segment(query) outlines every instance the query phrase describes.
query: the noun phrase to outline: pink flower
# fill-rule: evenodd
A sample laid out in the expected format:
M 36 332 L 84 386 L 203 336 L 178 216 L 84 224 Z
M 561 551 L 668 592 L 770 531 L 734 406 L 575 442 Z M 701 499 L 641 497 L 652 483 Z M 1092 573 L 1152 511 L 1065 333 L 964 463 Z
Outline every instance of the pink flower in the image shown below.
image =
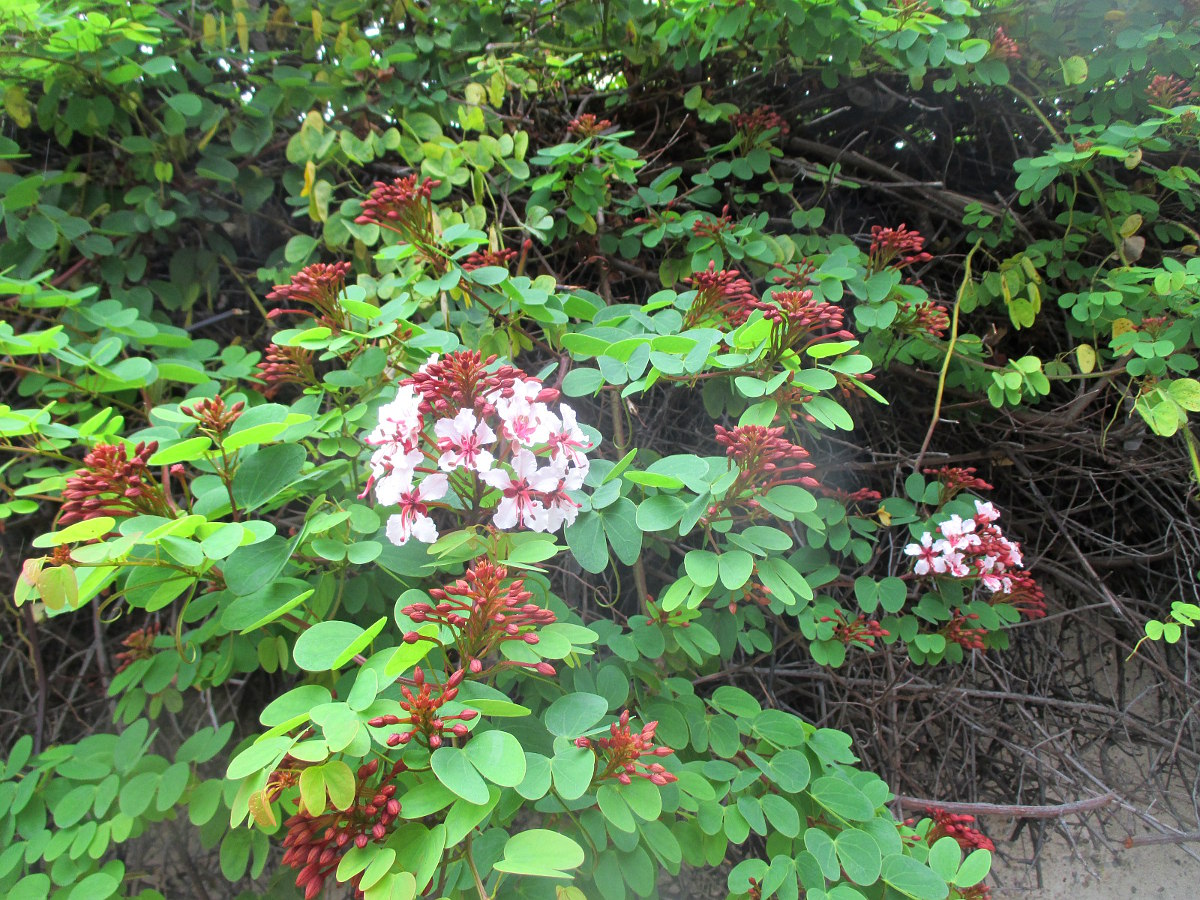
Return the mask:
M 375 446 L 382 446 L 390 443 L 403 445 L 406 451 L 415 448 L 420 438 L 423 422 L 419 407 L 420 398 L 410 384 L 401 384 L 394 399 L 379 409 L 377 426 L 366 439 L 366 443 Z
M 541 501 L 543 492 L 557 488 L 558 480 L 550 466 L 540 471 L 537 467 L 537 459 L 531 451 L 522 448 L 513 456 L 512 465 L 514 472 L 510 475 L 502 469 L 494 469 L 480 474 L 481 480 L 502 492 L 502 498 L 497 506 L 493 521 L 496 527 L 507 530 L 518 526 L 529 527 L 535 530 L 544 530 L 545 516 L 545 509 Z
M 585 454 L 591 447 L 591 443 L 578 426 L 575 411 L 566 404 L 560 404 L 559 411 L 561 418 L 559 426 L 551 432 L 546 441 L 552 451 L 552 459 L 556 462 L 565 460 L 586 472 L 590 463 Z
M 527 447 L 545 443 L 550 437 L 552 431 L 561 427 L 558 417 L 553 414 L 545 404 L 536 400 L 543 389 L 539 381 L 517 381 L 513 386 L 513 394 L 509 397 L 498 396 L 494 400 L 496 409 L 501 418 L 501 430 L 505 437 Z
M 445 495 L 448 489 L 448 476 L 440 473 L 426 476 L 416 487 L 400 494 L 398 504 L 401 508 L 400 513 L 389 517 L 386 529 L 387 538 L 398 546 L 403 545 L 412 537 L 424 543 L 432 543 L 437 540 L 438 534 L 435 524 L 428 514 L 428 502 L 440 499 Z
M 906 546 L 904 551 L 906 555 L 919 557 L 914 564 L 914 572 L 918 575 L 925 575 L 932 571 L 936 573 L 944 573 L 946 569 L 945 563 L 940 556 L 942 541 L 938 541 L 935 546 L 930 532 L 926 532 L 922 536 L 919 543 L 913 543 Z
M 376 500 L 383 505 L 394 505 L 400 502 L 401 495 L 411 489 L 416 468 L 424 459 L 423 453 L 417 448 L 404 453 L 398 445 L 389 443 L 380 448 L 373 454 L 371 462 L 372 474 L 368 489 L 374 484 Z
M 1000 513 L 991 502 L 984 502 L 979 500 L 975 500 L 976 514 L 974 518 L 976 525 L 982 526 L 1000 519 Z
M 460 467 L 480 472 L 488 471 L 492 466 L 494 458 L 490 452 L 482 449 L 483 445 L 495 443 L 496 435 L 486 422 L 478 421 L 473 409 L 463 409 L 453 419 L 445 418 L 437 421 L 434 428 L 438 449 L 442 452 L 438 462 L 439 468 L 448 472 Z

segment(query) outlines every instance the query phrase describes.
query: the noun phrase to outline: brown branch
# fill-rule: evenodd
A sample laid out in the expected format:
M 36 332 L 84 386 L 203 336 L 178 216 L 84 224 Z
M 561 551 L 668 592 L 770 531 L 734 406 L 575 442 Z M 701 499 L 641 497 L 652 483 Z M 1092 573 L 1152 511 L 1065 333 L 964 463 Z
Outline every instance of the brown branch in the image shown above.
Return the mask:
M 917 810 L 940 809 L 948 813 L 1015 818 L 1052 819 L 1100 808 L 1116 799 L 1116 795 L 1110 792 L 1100 796 L 1063 804 L 1049 805 L 1013 805 L 986 803 L 945 802 L 922 798 L 900 795 L 894 799 L 901 808 Z

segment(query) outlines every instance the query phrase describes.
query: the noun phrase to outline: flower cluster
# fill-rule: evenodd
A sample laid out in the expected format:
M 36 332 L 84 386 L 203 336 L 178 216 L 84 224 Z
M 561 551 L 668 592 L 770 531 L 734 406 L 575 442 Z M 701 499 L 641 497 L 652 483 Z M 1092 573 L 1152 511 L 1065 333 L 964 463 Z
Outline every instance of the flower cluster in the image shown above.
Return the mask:
M 925 239 L 919 232 L 907 230 L 907 226 L 903 223 L 897 228 L 872 226 L 871 230 L 872 242 L 869 250 L 867 267 L 870 272 L 877 273 L 889 268 L 898 270 L 918 263 L 930 261 L 933 257 L 924 250 Z
M 211 398 L 204 398 L 190 407 L 183 406 L 179 409 L 181 413 L 197 421 L 197 429 L 200 433 L 209 437 L 214 441 L 220 441 L 221 437 L 229 431 L 245 409 L 245 401 L 239 401 L 227 407 L 224 399 L 218 395 Z
M 777 290 L 770 294 L 770 302 L 765 300 L 756 302 L 754 308 L 762 310 L 766 319 L 774 324 L 771 337 L 772 353 L 776 358 L 785 351 L 798 352 L 819 341 L 830 340 L 835 341 L 852 340 L 855 336 L 844 328 L 844 310 L 835 304 L 815 299 L 812 290 Z
M 831 498 L 846 506 L 879 501 L 883 498 L 878 490 L 863 488 L 853 491 L 849 491 L 843 488 L 820 485 L 819 489 L 822 496 Z
M 979 478 L 975 474 L 977 470 L 973 467 L 964 467 L 942 466 L 944 467 L 922 469 L 924 474 L 935 476 L 943 486 L 941 499 L 943 503 L 947 502 L 959 493 L 965 490 L 991 490 L 993 486 Z
M 131 459 L 124 445 L 98 444 L 83 458 L 83 466 L 68 478 L 62 494 L 64 501 L 58 524 L 65 526 L 81 521 L 107 516 L 117 518 L 140 514 L 171 516 L 172 511 L 163 491 L 150 474 L 148 460 L 157 451 L 158 441 L 137 443 Z
M 609 737 L 594 739 L 580 737 L 575 740 L 576 747 L 594 750 L 603 767 L 595 780 L 614 778 L 622 784 L 630 784 L 634 776 L 642 777 L 659 786 L 678 781 L 677 776 L 667 771 L 660 763 L 643 761 L 643 757 L 665 757 L 673 752 L 670 748 L 653 746 L 657 721 L 648 723 L 638 732 L 633 732 L 629 725 L 630 715 L 626 709 L 615 723 L 611 724 Z
M 882 628 L 879 622 L 875 620 L 868 620 L 865 615 L 860 614 L 853 620 L 848 620 L 841 611 L 836 611 L 833 616 L 821 616 L 818 621 L 823 623 L 830 622 L 835 623 L 834 627 L 833 638 L 848 647 L 853 643 L 874 649 L 876 640 L 890 636 L 890 632 Z
M 962 849 L 968 852 L 978 849 L 994 851 L 995 847 L 992 841 L 974 827 L 975 818 L 969 815 L 949 813 L 939 808 L 928 808 L 925 813 L 934 821 L 926 835 L 926 841 L 930 847 L 944 836 L 954 837 Z
M 350 262 L 338 262 L 333 264 L 315 263 L 302 269 L 293 276 L 288 284 L 276 285 L 266 298 L 270 301 L 305 304 L 313 309 L 275 308 L 268 315 L 271 319 L 289 313 L 314 318 L 335 331 L 345 324 L 345 316 L 337 301 L 345 287 L 345 280 L 352 267 Z
M 556 674 L 553 666 L 545 662 L 531 663 L 512 661 L 484 664 L 505 642 L 516 641 L 531 645 L 538 643 L 537 628 L 556 622 L 556 616 L 552 611 L 528 602 L 533 595 L 524 589 L 523 579 L 515 579 L 505 586 L 508 570 L 483 558 L 467 569 L 464 576 L 445 588 L 430 590 L 430 596 L 437 602 L 409 604 L 400 611 L 416 623 L 434 622 L 453 633 L 459 662 L 473 675 L 481 676 L 500 666 L 527 667 L 547 676 Z M 437 640 L 414 631 L 403 635 L 407 643 Z
M 591 138 L 596 137 L 614 125 L 609 119 L 599 119 L 593 114 L 587 113 L 579 116 L 568 123 L 567 129 L 569 133 L 581 138 Z
M 723 322 L 729 327 L 737 327 L 746 322 L 755 308 L 757 301 L 750 284 L 740 273 L 734 270 L 715 270 L 715 263 L 710 262 L 707 270 L 695 273 L 681 280 L 697 292 L 686 314 L 684 328 L 692 328 L 708 320 L 716 319 Z
M 928 300 L 915 303 L 901 302 L 894 328 L 901 333 L 914 334 L 925 333 L 937 337 L 943 336 L 950 325 L 949 311 L 946 307 Z
M 1019 59 L 1021 55 L 1019 47 L 1014 39 L 1007 35 L 1003 27 L 998 27 L 991 41 L 991 46 L 988 54 L 990 58 L 1000 60 L 1008 60 Z
M 483 251 L 477 251 L 470 254 L 459 264 L 464 271 L 472 271 L 479 268 L 488 267 L 498 267 L 507 269 L 518 257 L 518 252 L 510 248 L 503 248 L 495 250 L 490 249 Z
M 156 623 L 133 631 L 123 639 L 122 644 L 126 649 L 114 655 L 118 665 L 114 674 L 119 674 L 138 660 L 149 659 L 153 654 L 153 648 L 154 642 L 160 631 L 160 625 Z
M 431 196 L 433 190 L 440 186 L 440 180 L 423 179 L 415 175 L 395 178 L 390 182 L 375 182 L 368 197 L 362 204 L 362 212 L 355 220 L 356 224 L 375 224 L 398 235 L 402 241 L 429 248 L 437 242 L 434 228 L 435 218 Z
M 988 630 L 977 625 L 980 616 L 974 612 L 965 614 L 960 610 L 956 610 L 950 621 L 941 629 L 941 633 L 948 642 L 957 644 L 965 649 L 984 651 L 986 647 L 984 640 Z
M 379 771 L 379 760 L 374 760 L 359 767 L 355 800 L 346 811 L 333 810 L 314 816 L 303 809 L 286 819 L 284 826 L 288 830 L 283 842 L 285 851 L 281 862 L 300 871 L 295 884 L 304 891 L 305 900 L 312 900 L 320 894 L 326 881 L 350 847 L 365 848 L 371 841 L 384 842 L 401 810 L 400 802 L 395 798 L 397 787 L 390 781 L 406 768 L 403 762 L 396 763 L 380 785 L 370 786 L 367 781 Z M 355 888 L 355 897 L 362 897 L 357 885 L 362 871 L 348 880 Z
M 409 726 L 408 730 L 391 733 L 385 741 L 389 747 L 406 745 L 418 734 L 431 750 L 443 745 L 446 733 L 458 738 L 467 737 L 468 729 L 465 724 L 478 716 L 478 711 L 466 709 L 454 714 L 442 713 L 441 708 L 456 697 L 466 673 L 460 669 L 450 675 L 444 683 L 430 682 L 421 668 L 417 666 L 412 679 L 417 689 L 415 694 L 407 685 L 400 685 L 403 698 L 398 704 L 410 715 L 403 717 L 389 714 L 375 717 L 367 721 L 369 726 L 379 728 L 400 725 Z M 452 720 L 455 724 L 447 725 Z
M 739 113 L 732 116 L 731 121 L 735 129 L 739 131 L 743 138 L 745 144 L 752 147 L 760 144 L 764 135 L 773 129 L 777 129 L 777 134 L 786 135 L 790 130 L 784 118 L 766 106 L 760 106 L 751 113 Z
M 738 426 L 730 430 L 718 424 L 715 428 L 717 443 L 724 447 L 728 459 L 738 467 L 738 475 L 727 491 L 723 500 L 710 506 L 705 519 L 710 520 L 723 510 L 735 506 L 743 507 L 750 518 L 756 517 L 761 510 L 757 497 L 780 485 L 790 484 L 813 488 L 819 487 L 819 481 L 807 474 L 815 469 L 815 465 L 807 461 L 809 454 L 803 447 L 788 440 L 783 436 L 784 428 L 753 425 Z
M 259 379 L 266 384 L 262 392 L 267 399 L 272 399 L 284 384 L 310 385 L 317 380 L 313 366 L 313 352 L 305 348 L 292 346 L 282 346 L 272 343 L 267 348 L 264 361 L 258 363 L 256 367 L 259 371 Z
M 1023 563 L 1019 545 L 1007 539 L 996 524 L 1000 514 L 990 502 L 975 500 L 976 515 L 966 520 L 955 514 L 938 526 L 937 537 L 931 532 L 925 532 L 918 542 L 907 545 L 904 552 L 915 559 L 913 569 L 916 576 L 939 575 L 959 579 L 972 579 L 983 585 L 995 599 L 1010 602 L 1032 619 L 1044 616 L 1044 598 L 1029 573 L 1020 569 Z
M 579 428 L 573 408 L 560 403 L 557 415 L 547 405 L 558 398 L 558 392 L 510 365 L 489 368 L 496 358 L 484 359 L 476 351 L 460 351 L 441 358 L 433 355 L 415 374 L 401 381 L 395 399 L 379 410 L 379 423 L 366 440 L 376 448 L 371 460 L 372 473 L 363 497 L 373 489 L 379 503 L 401 507 L 387 522 L 387 537 L 399 546 L 413 538 L 431 544 L 439 535 L 430 513 L 453 490 L 465 514 L 481 513 L 487 497 L 496 496 L 492 525 L 503 530 L 518 528 L 550 532 L 575 521 L 579 506 L 566 492 L 581 489 L 590 464 L 586 455 L 591 443 Z
M 1145 91 L 1146 97 L 1154 104 L 1162 107 L 1169 108 L 1188 102 L 1193 96 L 1195 92 L 1179 77 L 1172 75 L 1157 75 L 1151 81 Z

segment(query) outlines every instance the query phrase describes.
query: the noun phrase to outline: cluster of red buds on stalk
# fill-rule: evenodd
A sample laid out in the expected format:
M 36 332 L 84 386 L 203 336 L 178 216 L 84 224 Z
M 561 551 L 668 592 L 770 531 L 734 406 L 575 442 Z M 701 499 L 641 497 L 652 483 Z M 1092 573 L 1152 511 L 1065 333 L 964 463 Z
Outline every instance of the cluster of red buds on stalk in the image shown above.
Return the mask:
M 138 442 L 131 458 L 125 445 L 99 444 L 85 455 L 82 467 L 69 476 L 62 494 L 64 501 L 58 522 L 59 527 L 104 516 L 118 518 L 141 514 L 172 517 L 173 511 L 161 487 L 151 475 L 148 461 L 158 449 L 158 441 Z
M 197 431 L 217 442 L 227 433 L 242 414 L 245 408 L 245 401 L 238 401 L 228 407 L 223 398 L 219 395 L 210 398 L 202 399 L 190 407 L 180 406 L 181 413 L 197 421 Z
M 715 270 L 715 263 L 710 263 L 707 270 L 695 273 L 681 280 L 697 292 L 684 318 L 684 329 L 692 328 L 706 322 L 718 321 L 731 328 L 735 328 L 745 323 L 754 310 L 757 299 L 749 282 L 736 270 Z
M 505 585 L 508 569 L 481 558 L 467 569 L 463 577 L 443 589 L 434 589 L 429 592 L 435 603 L 412 603 L 400 611 L 415 623 L 435 622 L 452 632 L 459 665 L 475 676 L 485 676 L 500 667 L 526 667 L 546 676 L 555 675 L 555 669 L 550 663 L 495 659 L 503 644 L 510 642 L 532 645 L 539 643 L 537 628 L 556 622 L 556 616 L 552 611 L 528 602 L 533 595 L 524 589 L 524 581 L 518 578 Z M 441 644 L 437 639 L 411 630 L 403 636 L 407 643 L 429 641 Z
M 807 473 L 816 469 L 815 465 L 807 461 L 809 454 L 803 447 L 788 440 L 783 436 L 784 428 L 753 425 L 738 426 L 731 429 L 716 425 L 716 442 L 723 446 L 730 463 L 737 466 L 738 474 L 723 498 L 709 507 L 703 521 L 711 521 L 719 515 L 740 508 L 747 519 L 754 519 L 766 514 L 757 498 L 778 486 L 790 484 L 810 488 L 819 488 L 819 482 Z
M 745 146 L 754 147 L 760 145 L 767 134 L 773 130 L 779 135 L 785 135 L 789 133 L 789 127 L 784 118 L 767 106 L 760 106 L 750 113 L 737 113 L 731 117 L 731 122 L 736 130 L 741 134 Z
M 413 676 L 416 694 L 406 685 L 400 685 L 403 698 L 398 704 L 409 715 L 402 717 L 390 714 L 374 717 L 367 722 L 372 727 L 381 728 L 399 725 L 408 726 L 408 730 L 391 733 L 385 741 L 389 747 L 404 746 L 417 736 L 431 749 L 436 749 L 444 744 L 447 735 L 462 739 L 468 735 L 467 723 L 478 717 L 478 711 L 467 709 L 454 713 L 442 712 L 442 707 L 455 699 L 466 672 L 459 668 L 441 684 L 427 679 L 423 670 L 417 666 Z
M 595 780 L 615 779 L 622 784 L 630 784 L 633 777 L 642 777 L 657 785 L 664 785 L 678 780 L 677 776 L 669 772 L 659 762 L 647 762 L 642 759 L 670 756 L 673 752 L 670 748 L 653 746 L 657 721 L 648 723 L 638 732 L 634 732 L 629 725 L 630 717 L 629 710 L 624 710 L 616 722 L 611 723 L 609 737 L 593 739 L 581 736 L 574 741 L 577 747 L 592 750 L 597 756 L 601 767 Z
M 362 212 L 355 220 L 356 224 L 374 224 L 397 235 L 402 242 L 414 245 L 427 261 L 440 271 L 444 271 L 448 263 L 444 254 L 437 249 L 438 240 L 436 228 L 437 219 L 432 202 L 432 191 L 441 185 L 441 180 L 419 178 L 416 174 L 397 178 L 389 182 L 375 182 L 367 198 L 362 204 Z
M 861 614 L 851 621 L 840 611 L 835 611 L 832 616 L 822 616 L 817 620 L 823 623 L 834 622 L 833 638 L 848 647 L 852 644 L 858 644 L 867 648 L 874 649 L 876 645 L 876 639 L 880 639 L 890 636 L 890 632 L 882 628 L 879 622 L 875 620 L 868 620 L 866 616 Z
M 285 314 L 293 314 L 315 319 L 318 323 L 327 327 L 336 333 L 348 324 L 347 315 L 337 301 L 345 288 L 345 280 L 351 269 L 351 262 L 315 263 L 302 269 L 293 276 L 287 284 L 276 285 L 266 298 L 269 301 L 304 304 L 305 308 L 276 308 L 267 314 L 270 319 Z
M 264 361 L 258 363 L 259 377 L 265 385 L 261 392 L 268 399 L 272 399 L 284 384 L 311 385 L 317 381 L 313 363 L 313 352 L 302 347 L 286 346 L 271 343 L 266 349 Z
M 1146 97 L 1154 104 L 1161 107 L 1169 108 L 1189 102 L 1195 93 L 1183 80 L 1174 75 L 1155 75 L 1145 90 Z
M 334 873 L 342 857 L 353 847 L 364 848 L 371 842 L 381 842 L 385 840 L 401 811 L 401 804 L 396 798 L 397 786 L 391 781 L 407 768 L 403 762 L 394 763 L 387 776 L 373 787 L 367 782 L 379 772 L 379 760 L 373 760 L 359 767 L 354 801 L 347 810 L 328 810 L 316 816 L 303 809 L 283 822 L 287 832 L 283 842 L 283 864 L 299 870 L 295 885 L 304 891 L 305 900 L 314 900 L 321 892 L 328 877 Z M 362 871 L 348 880 L 355 889 L 355 897 L 363 897 L 357 887 Z M 294 779 L 288 776 L 280 784 Z
M 607 119 L 598 119 L 595 114 L 585 113 L 570 121 L 567 127 L 567 131 L 574 136 L 585 139 L 597 137 L 605 131 L 613 127 L 613 123 Z

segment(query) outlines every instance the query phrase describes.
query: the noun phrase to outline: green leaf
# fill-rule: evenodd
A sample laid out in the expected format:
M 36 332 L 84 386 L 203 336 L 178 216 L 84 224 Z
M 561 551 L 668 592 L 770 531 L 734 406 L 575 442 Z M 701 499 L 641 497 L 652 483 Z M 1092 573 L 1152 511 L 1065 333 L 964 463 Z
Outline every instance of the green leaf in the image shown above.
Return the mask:
M 832 776 L 825 776 L 814 781 L 810 788 L 812 799 L 833 814 L 849 821 L 867 821 L 875 816 L 875 804 L 859 789 L 843 778 Z
M 1064 83 L 1068 86 L 1082 84 L 1088 80 L 1088 66 L 1086 61 L 1083 57 L 1076 55 L 1061 61 Z
M 962 856 L 959 844 L 953 837 L 946 836 L 937 840 L 930 849 L 927 859 L 927 863 L 932 871 L 947 882 L 952 882 L 958 871 Z
M 948 885 L 926 866 L 911 857 L 900 854 L 892 854 L 882 861 L 881 879 L 901 894 L 914 900 L 944 900 L 949 894 Z
M 204 453 L 211 445 L 211 439 L 206 436 L 197 436 L 183 440 L 161 449 L 148 459 L 148 465 L 168 465 L 181 462 L 188 462 L 201 459 Z
M 855 830 L 847 830 L 840 833 L 834 840 L 838 858 L 842 868 L 853 883 L 865 886 L 874 884 L 878 879 L 881 871 L 882 857 L 878 843 L 866 832 Z
M 644 531 L 663 531 L 669 529 L 679 522 L 686 509 L 686 505 L 683 500 L 675 496 L 667 494 L 658 494 L 643 501 L 637 508 L 636 517 L 637 526 Z
M 464 750 L 466 756 L 474 767 L 488 780 L 503 787 L 514 787 L 522 783 L 526 774 L 526 762 L 523 749 L 516 737 L 504 731 L 493 730 L 481 733 L 476 732 L 467 743 Z
M 595 771 L 595 756 L 591 750 L 578 747 L 563 741 L 564 746 L 556 748 L 555 756 L 550 760 L 550 772 L 552 777 L 554 788 L 563 799 L 568 801 L 577 799 L 589 790 Z
M 579 565 L 587 572 L 595 574 L 603 571 L 607 568 L 609 561 L 604 535 L 604 523 L 600 512 L 588 511 L 579 515 L 575 522 L 566 528 L 564 534 L 568 546 Z
M 751 576 L 754 565 L 754 561 L 750 554 L 743 550 L 729 550 L 719 556 L 719 574 L 722 585 L 729 590 L 736 590 L 744 586 Z
M 579 692 L 566 695 L 555 700 L 546 711 L 543 718 L 546 728 L 555 736 L 572 739 L 583 735 L 594 726 L 608 711 L 609 705 L 607 699 L 595 694 Z
M 233 480 L 233 495 L 236 502 L 245 510 L 252 510 L 270 501 L 296 480 L 307 457 L 306 449 L 301 445 L 285 443 L 263 448 L 241 462 Z
M 59 531 L 37 536 L 31 543 L 35 548 L 49 548 L 73 542 L 93 540 L 111 532 L 115 524 L 115 518 L 101 516 L 77 522 Z
M 573 839 L 557 832 L 545 829 L 533 829 L 512 836 L 505 845 L 503 858 L 492 866 L 495 870 L 512 874 L 556 878 L 569 878 L 567 871 L 577 868 L 583 864 L 585 857 L 584 851 Z
M 964 888 L 972 887 L 982 882 L 991 869 L 992 857 L 991 852 L 985 849 L 977 849 L 969 854 L 959 868 L 954 880 L 955 887 Z
M 471 803 L 478 804 L 487 803 L 489 796 L 487 785 L 462 748 L 444 746 L 435 750 L 430 757 L 430 763 L 434 774 L 443 785 L 455 794 Z
M 293 651 L 293 659 L 297 666 L 306 671 L 320 672 L 336 670 L 367 646 L 382 629 L 388 620 L 386 616 L 376 621 L 368 630 L 352 623 L 337 620 L 318 622 L 307 629 L 297 638 Z

